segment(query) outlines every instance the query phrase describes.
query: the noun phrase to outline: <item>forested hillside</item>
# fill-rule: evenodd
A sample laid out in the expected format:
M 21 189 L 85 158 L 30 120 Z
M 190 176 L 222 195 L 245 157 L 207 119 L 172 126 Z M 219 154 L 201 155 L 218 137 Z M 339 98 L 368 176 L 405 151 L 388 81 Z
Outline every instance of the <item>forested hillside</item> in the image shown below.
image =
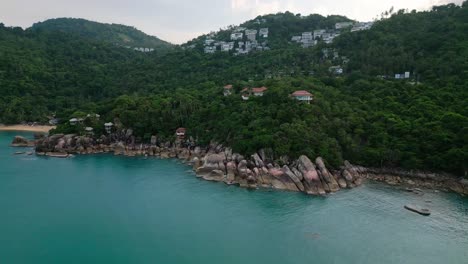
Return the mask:
M 146 48 L 164 51 L 173 47 L 173 45 L 156 37 L 148 35 L 133 27 L 116 24 L 107 24 L 95 22 L 83 19 L 65 18 L 60 18 L 56 19 L 52 19 L 34 24 L 29 30 L 31 31 L 44 32 L 60 32 L 68 34 L 72 34 L 77 37 L 106 42 L 132 48 Z
M 66 121 L 72 117 L 83 117 L 90 113 L 100 113 L 101 121 L 87 122 L 101 132 L 104 124 L 118 116 L 125 126 L 132 127 L 141 141 L 147 141 L 153 133 L 168 139 L 172 138 L 176 128 L 183 127 L 202 145 L 214 140 L 225 143 L 241 153 L 250 154 L 261 148 L 271 148 L 277 158 L 284 155 L 294 158 L 301 154 L 324 157 L 329 165 L 338 166 L 345 159 L 367 166 L 384 166 L 452 172 L 462 176 L 467 171 L 468 149 L 468 42 L 468 1 L 461 6 L 450 5 L 435 7 L 429 12 L 399 12 L 386 19 L 376 22 L 371 30 L 344 33 L 329 45 L 322 42 L 313 47 L 307 48 L 280 42 L 291 34 L 290 29 L 307 30 L 307 24 L 289 25 L 305 19 L 289 13 L 264 16 L 270 28 L 273 43 L 278 40 L 271 50 L 242 56 L 234 56 L 229 53 L 204 54 L 201 50 L 176 48 L 168 53 L 140 53 L 71 32 L 28 30 L 0 27 L 0 121 L 4 123 L 17 123 L 23 121 L 46 121 L 53 112 L 64 121 L 57 131 L 83 133 L 80 126 L 70 127 Z M 336 51 L 350 60 L 342 66 L 345 74 L 335 76 L 328 68 L 344 61 L 333 56 L 325 56 L 324 49 Z M 247 102 L 241 99 L 240 93 L 243 87 L 269 87 L 263 97 L 251 97 Z M 309 105 L 295 101 L 288 95 L 297 90 L 306 90 L 314 94 L 314 101 Z M 334 23 L 348 20 L 342 17 L 331 17 L 310 16 L 310 23 Z M 227 84 L 233 84 L 234 94 L 223 97 L 223 86 Z M 411 79 L 393 79 L 395 73 L 411 72 Z

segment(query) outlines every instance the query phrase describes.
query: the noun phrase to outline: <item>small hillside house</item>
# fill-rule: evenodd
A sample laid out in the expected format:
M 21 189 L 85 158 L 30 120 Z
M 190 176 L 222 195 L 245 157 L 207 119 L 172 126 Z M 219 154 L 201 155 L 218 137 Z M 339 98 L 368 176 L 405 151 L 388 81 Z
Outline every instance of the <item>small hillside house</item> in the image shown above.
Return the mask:
M 340 75 L 344 73 L 342 72 L 344 72 L 342 67 L 340 66 L 333 66 L 329 68 L 329 72 L 334 74 L 336 75 Z
M 49 120 L 49 124 L 54 126 L 58 124 L 60 120 L 57 118 L 53 118 Z
M 244 100 L 248 100 L 250 96 L 250 92 L 249 88 L 244 88 L 243 90 L 242 88 L 241 95 L 242 99 Z
M 186 128 L 181 127 L 180 129 L 179 127 L 176 131 L 176 136 L 180 139 L 181 139 L 185 138 L 186 130 Z
M 228 85 L 224 86 L 224 96 L 228 96 L 232 94 L 233 85 Z
M 313 99 L 313 95 L 307 91 L 303 90 L 298 90 L 300 91 L 296 91 L 290 95 L 297 100 L 307 102 L 309 104 Z
M 73 118 L 69 120 L 70 125 L 76 125 L 78 123 L 78 119 L 77 118 Z
M 256 36 L 258 32 L 257 30 L 246 30 L 245 33 L 247 39 L 251 41 L 255 41 L 256 40 Z
M 243 38 L 243 33 L 241 32 L 234 32 L 236 33 L 232 33 L 231 36 L 231 40 L 242 40 Z
M 106 132 L 110 134 L 112 131 L 112 129 L 114 125 L 112 122 L 108 122 L 110 123 L 106 123 L 104 124 Z
M 258 88 L 252 88 L 252 92 L 254 95 L 255 96 L 263 96 L 265 91 L 269 88 L 264 87 L 260 87 Z
M 267 28 L 260 28 L 259 32 L 259 36 L 264 38 L 268 38 L 269 33 L 269 29 Z
M 95 134 L 93 132 L 94 129 L 91 127 L 86 127 L 85 130 L 86 134 L 91 135 Z

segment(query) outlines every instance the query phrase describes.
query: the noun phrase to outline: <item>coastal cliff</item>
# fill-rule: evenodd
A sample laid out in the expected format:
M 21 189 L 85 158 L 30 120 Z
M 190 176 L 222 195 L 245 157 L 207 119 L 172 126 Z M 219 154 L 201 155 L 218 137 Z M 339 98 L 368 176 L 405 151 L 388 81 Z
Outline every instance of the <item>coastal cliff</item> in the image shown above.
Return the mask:
M 198 146 L 191 140 L 184 141 L 164 142 L 158 140 L 157 136 L 152 136 L 149 144 L 136 143 L 131 129 L 124 129 L 111 135 L 98 137 L 57 134 L 46 137 L 36 138 L 33 142 L 20 137 L 15 137 L 11 146 L 35 146 L 37 155 L 57 157 L 65 157 L 75 154 L 89 154 L 110 153 L 132 157 L 137 156 L 168 158 L 177 158 L 192 166 L 198 177 L 210 181 L 223 182 L 230 185 L 234 184 L 246 188 L 269 188 L 290 191 L 301 192 L 311 195 L 323 195 L 336 192 L 342 189 L 358 187 L 365 180 L 371 180 L 383 182 L 393 185 L 400 185 L 410 187 L 421 187 L 446 191 L 452 191 L 468 196 L 468 180 L 458 178 L 448 174 L 427 173 L 418 171 L 407 171 L 395 169 L 379 168 L 368 168 L 354 165 L 347 161 L 339 168 L 333 171 L 327 168 L 323 159 L 319 156 L 313 160 L 303 155 L 296 160 L 291 161 L 286 157 L 282 157 L 278 160 L 274 160 L 270 151 L 262 150 L 248 157 L 235 153 L 230 148 L 214 142 L 204 147 Z

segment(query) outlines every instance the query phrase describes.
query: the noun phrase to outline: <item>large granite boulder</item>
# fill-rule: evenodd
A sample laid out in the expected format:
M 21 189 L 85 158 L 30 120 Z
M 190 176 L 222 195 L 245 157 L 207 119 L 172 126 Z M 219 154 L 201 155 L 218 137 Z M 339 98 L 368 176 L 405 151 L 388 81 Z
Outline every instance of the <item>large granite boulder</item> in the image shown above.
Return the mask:
M 180 159 L 185 160 L 189 160 L 191 155 L 190 150 L 186 148 L 182 148 L 184 149 L 178 149 L 177 152 L 177 157 Z
M 203 175 L 202 174 L 202 178 L 209 181 L 225 181 L 225 175 L 223 171 L 222 170 L 214 169 L 216 170 L 212 170 L 210 173 Z
M 256 167 L 259 168 L 264 167 L 264 164 L 262 160 L 258 154 L 256 152 L 255 154 L 251 156 L 253 161 L 254 162 Z
M 233 156 L 232 149 L 230 148 L 225 148 L 224 151 L 224 153 L 226 161 L 231 161 L 233 160 Z
M 362 182 L 362 178 L 366 172 L 366 169 L 361 167 L 352 165 L 349 161 L 344 161 L 344 165 L 341 169 L 341 176 L 345 179 L 348 186 L 350 187 L 354 187 L 361 184 Z
M 152 145 L 156 145 L 157 143 L 157 136 L 156 135 L 152 135 L 150 140 L 150 144 Z
M 302 182 L 304 178 L 302 174 L 297 168 L 293 167 L 290 168 L 291 170 L 300 181 Z
M 15 136 L 11 144 L 11 146 L 16 147 L 27 147 L 29 146 L 29 142 L 25 137 L 19 136 Z
M 55 153 L 56 152 L 63 153 L 67 152 L 65 148 L 66 148 L 66 139 L 64 138 L 60 138 L 54 148 Z
M 335 179 L 333 175 L 329 172 L 324 163 L 322 158 L 321 157 L 317 157 L 319 158 L 316 158 L 316 164 L 320 172 L 320 174 L 323 180 L 326 184 L 331 192 L 336 192 L 340 189 L 338 183 Z
M 291 185 L 291 180 L 288 180 L 284 179 L 288 176 L 285 177 L 284 173 L 281 169 L 273 167 L 274 168 L 272 168 L 268 170 L 268 174 L 271 176 L 270 183 L 273 188 L 283 190 L 293 190 L 297 191 L 297 189 L 293 182 L 292 186 Z
M 194 157 L 192 160 L 194 172 L 195 171 L 199 170 L 197 169 L 201 167 L 202 163 L 202 162 L 198 157 Z
M 126 148 L 123 142 L 119 141 L 121 142 L 116 143 L 114 146 L 114 155 L 124 155 L 126 151 Z
M 302 183 L 300 178 L 286 165 L 284 165 L 282 169 L 282 170 L 284 173 L 284 175 L 288 176 L 293 182 L 295 184 L 296 188 L 302 192 L 306 191 L 305 190 L 304 186 Z
M 252 170 L 250 170 L 248 166 L 248 162 L 245 160 L 241 160 L 238 165 L 237 169 L 238 175 L 236 175 L 236 182 L 238 182 L 241 187 L 245 187 L 250 188 L 256 187 L 257 179 L 255 175 Z
M 302 155 L 297 162 L 297 167 L 303 176 L 305 189 L 307 194 L 316 195 L 320 194 L 321 195 L 325 195 L 326 193 L 323 187 L 318 173 L 315 168 L 315 166 L 310 160 L 307 156 Z
M 231 161 L 226 164 L 226 169 L 227 173 L 226 178 L 226 183 L 231 184 L 235 182 L 235 178 L 237 173 L 237 170 L 235 162 Z
M 304 178 L 305 181 L 309 183 L 320 180 L 317 172 L 314 165 L 307 156 L 303 155 L 299 158 L 298 162 L 298 166 L 297 164 L 298 169 L 302 174 Z
M 226 169 L 224 164 L 225 158 L 225 157 L 224 153 L 216 154 L 211 153 L 213 154 L 208 154 L 204 157 L 204 161 L 202 166 L 197 169 L 197 174 L 201 175 L 205 175 L 209 174 L 214 170 L 218 170 L 225 171 Z

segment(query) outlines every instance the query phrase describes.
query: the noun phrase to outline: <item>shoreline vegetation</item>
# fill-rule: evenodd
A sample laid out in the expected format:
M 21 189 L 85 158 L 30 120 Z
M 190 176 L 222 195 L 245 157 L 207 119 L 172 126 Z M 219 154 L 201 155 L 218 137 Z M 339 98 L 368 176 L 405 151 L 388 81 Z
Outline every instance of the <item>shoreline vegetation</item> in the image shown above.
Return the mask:
M 19 131 L 30 132 L 43 133 L 47 133 L 51 130 L 56 128 L 56 126 L 38 125 L 34 126 L 26 125 L 22 125 L 19 124 L 15 125 L 0 125 L 0 131 Z
M 461 5 L 448 4 L 422 12 L 400 10 L 379 20 L 368 30 L 351 32 L 352 28 L 346 29 L 329 44 L 327 30 L 336 32 L 336 23 L 351 20 L 342 16 L 300 15 L 288 12 L 265 15 L 228 28 L 199 37 L 168 52 L 139 52 L 115 45 L 115 31 L 103 24 L 94 24 L 89 28 L 83 28 L 79 20 L 61 19 L 24 29 L 0 25 L 0 50 L 9 56 L 0 56 L 0 81 L 3 93 L 0 99 L 0 124 L 59 124 L 50 134 L 107 135 L 106 124 L 133 128 L 136 144 L 147 143 L 153 133 L 163 142 L 172 141 L 176 128 L 185 128 L 197 145 L 206 146 L 213 140 L 231 148 L 235 152 L 249 157 L 261 149 L 270 149 L 277 161 L 283 156 L 296 159 L 303 154 L 311 158 L 322 157 L 328 167 L 339 168 L 345 160 L 367 167 L 384 167 L 447 172 L 467 177 L 468 93 L 466 27 L 468 0 Z M 227 52 L 218 49 L 231 49 L 231 34 L 246 30 L 240 28 L 249 29 L 251 42 L 254 37 L 271 49 L 236 56 L 234 49 Z M 291 38 L 303 36 L 309 43 L 311 34 L 318 41 L 316 45 L 304 48 Z M 233 48 L 245 51 L 247 38 L 245 33 L 243 38 Z M 205 43 L 219 50 L 213 54 L 204 54 Z M 258 29 L 269 29 L 268 38 L 253 33 Z
M 20 147 L 35 147 L 36 155 L 63 158 L 71 157 L 77 155 L 106 153 L 131 157 L 137 156 L 166 158 L 175 158 L 192 167 L 198 177 L 208 181 L 223 182 L 229 185 L 255 189 L 260 188 L 289 191 L 300 192 L 310 195 L 325 195 L 345 189 L 358 187 L 366 180 L 377 181 L 396 186 L 405 187 L 410 192 L 421 195 L 420 188 L 437 191 L 453 192 L 463 195 L 468 195 L 468 180 L 451 174 L 420 171 L 403 170 L 395 168 L 370 168 L 354 165 L 347 161 L 338 168 L 327 168 L 326 161 L 320 157 L 311 160 L 304 154 L 297 159 L 275 160 L 272 154 L 267 150 L 262 149 L 250 156 L 244 156 L 233 152 L 231 148 L 224 146 L 213 141 L 208 146 L 198 146 L 193 142 L 184 142 L 179 139 L 175 141 L 159 141 L 157 136 L 152 135 L 150 143 L 135 143 L 130 129 L 97 138 L 85 136 L 57 134 L 49 136 L 39 136 L 33 141 L 17 135 L 13 140 L 11 146 Z

